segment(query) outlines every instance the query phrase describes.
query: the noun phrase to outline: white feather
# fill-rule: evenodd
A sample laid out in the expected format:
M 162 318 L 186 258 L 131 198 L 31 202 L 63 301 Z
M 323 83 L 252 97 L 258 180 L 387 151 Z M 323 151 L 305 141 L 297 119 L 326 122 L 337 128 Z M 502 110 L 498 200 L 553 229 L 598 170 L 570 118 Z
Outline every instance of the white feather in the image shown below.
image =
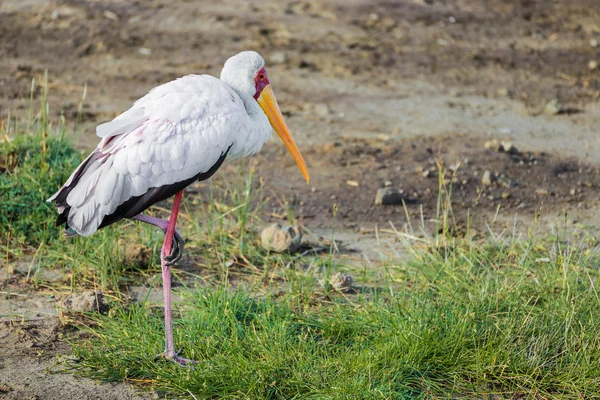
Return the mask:
M 144 177 L 144 178 L 148 178 L 152 177 L 152 162 L 147 162 L 143 164 L 142 163 L 140 170 L 140 175 Z
M 117 182 L 118 174 L 115 169 L 109 169 L 106 173 L 101 182 L 101 185 L 98 185 L 96 189 L 97 198 L 98 202 L 102 205 L 107 205 L 110 201 L 113 196 Z
M 96 128 L 96 132 L 97 136 L 104 138 L 118 135 L 130 132 L 133 129 L 141 125 L 142 122 L 147 119 L 143 109 L 137 108 L 131 108 L 131 109 L 109 122 L 101 124 Z
M 130 151 L 129 151 L 127 155 L 127 159 L 128 175 L 133 176 L 137 175 L 139 173 L 141 166 L 141 161 L 139 156 L 139 152 L 137 148 L 135 148 Z
M 99 125 L 95 133 L 102 138 L 97 151 L 102 154 L 102 159 L 85 171 L 67 198 L 67 202 L 71 208 L 68 218 L 68 225 L 82 235 L 90 235 L 99 227 L 105 216 L 112 214 L 119 206 L 132 197 L 142 195 L 152 188 L 181 182 L 211 169 L 220 157 L 229 150 L 228 159 L 255 153 L 271 135 L 272 130 L 266 116 L 252 97 L 254 88 L 253 74 L 265 64 L 257 53 L 247 52 L 228 60 L 219 79 L 205 75 L 190 75 L 157 87 L 135 103 L 130 109 L 110 122 Z M 67 183 L 72 183 L 78 168 Z

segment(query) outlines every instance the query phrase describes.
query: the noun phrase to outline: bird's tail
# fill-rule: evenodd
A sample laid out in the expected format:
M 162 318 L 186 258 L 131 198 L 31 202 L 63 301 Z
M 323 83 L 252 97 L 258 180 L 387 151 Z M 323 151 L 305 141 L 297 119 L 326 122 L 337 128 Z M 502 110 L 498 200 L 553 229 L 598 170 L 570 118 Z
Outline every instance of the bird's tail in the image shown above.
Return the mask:
M 58 226 L 65 224 L 65 236 L 70 237 L 75 236 L 76 232 L 69 227 L 67 223 L 71 207 L 67 202 L 67 198 L 69 194 L 77 185 L 89 167 L 99 156 L 98 151 L 94 151 L 81 163 L 71 175 L 65 184 L 51 197 L 46 201 L 55 203 L 58 209 L 58 216 L 55 225 Z

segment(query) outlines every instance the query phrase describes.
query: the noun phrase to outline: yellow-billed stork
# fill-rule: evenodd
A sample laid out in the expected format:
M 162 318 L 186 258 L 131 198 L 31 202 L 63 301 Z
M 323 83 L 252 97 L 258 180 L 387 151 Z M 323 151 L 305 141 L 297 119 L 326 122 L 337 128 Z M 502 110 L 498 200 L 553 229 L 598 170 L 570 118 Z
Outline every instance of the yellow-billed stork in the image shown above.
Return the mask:
M 65 233 L 70 236 L 80 235 L 87 236 L 101 228 L 127 217 L 159 227 L 165 234 L 161 257 L 165 312 L 166 358 L 184 365 L 195 361 L 186 359 L 175 353 L 172 332 L 170 288 L 170 267 L 181 258 L 184 241 L 175 227 L 183 190 L 192 183 L 210 178 L 225 160 L 248 156 L 257 152 L 276 130 L 297 163 L 306 181 L 310 179 L 307 167 L 286 125 L 272 90 L 262 56 L 252 51 L 244 51 L 228 59 L 223 68 L 219 79 L 208 75 L 189 75 L 159 86 L 140 99 L 128 110 L 111 121 L 97 126 L 96 133 L 102 139 L 97 147 L 75 170 L 62 188 L 48 200 L 56 203 L 58 210 L 57 226 L 65 223 Z M 175 195 L 169 221 L 141 214 L 149 206 Z

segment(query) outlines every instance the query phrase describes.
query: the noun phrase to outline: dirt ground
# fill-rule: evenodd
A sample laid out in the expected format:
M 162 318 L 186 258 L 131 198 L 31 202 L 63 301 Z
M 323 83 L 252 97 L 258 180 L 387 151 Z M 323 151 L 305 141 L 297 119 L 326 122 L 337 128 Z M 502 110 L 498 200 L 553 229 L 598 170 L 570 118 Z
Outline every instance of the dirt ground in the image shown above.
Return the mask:
M 74 1 L 6 0 L 0 3 L 0 118 L 27 114 L 32 77 L 39 81 L 47 69 L 52 117 L 63 115 L 73 127 L 85 85 L 87 91 L 76 145 L 88 150 L 96 145 L 94 126 L 119 114 L 152 87 L 187 73 L 217 74 L 228 56 L 251 48 L 264 55 L 278 100 L 312 173 L 312 182 L 307 186 L 280 142 L 274 138 L 252 162 L 265 183 L 265 189 L 294 203 L 300 220 L 314 231 L 332 229 L 334 203 L 339 210 L 335 218 L 341 234 L 364 251 L 376 226 L 404 228 L 406 222 L 404 207 L 374 205 L 377 190 L 387 185 L 399 190 L 412 220 L 420 220 L 422 212 L 428 232 L 435 228 L 439 181 L 437 162 L 441 161 L 452 189 L 453 209 L 459 232 L 475 209 L 475 230 L 481 230 L 495 217 L 503 224 L 512 224 L 517 214 L 520 228 L 527 229 L 537 212 L 542 214 L 542 231 L 563 220 L 594 234 L 600 222 L 599 204 L 600 182 L 600 137 L 600 5 L 597 0 L 463 0 L 235 1 L 132 1 L 116 0 Z M 24 327 L 1 325 L 0 338 L 16 338 L 0 345 L 3 371 L 25 370 L 40 378 L 25 382 L 13 373 L 13 381 L 0 382 L 0 398 L 57 398 L 44 389 L 55 377 L 44 372 L 48 363 L 33 350 L 7 351 L 19 342 L 16 331 Z M 80 382 L 92 398 L 134 398 L 127 385 L 103 386 Z M 266 216 L 275 220 L 281 212 L 274 201 Z M 45 355 L 63 352 L 60 348 L 44 348 Z M 66 391 L 60 393 L 63 399 L 80 398 Z M 107 392 L 93 397 L 99 386 Z M 504 142 L 504 152 L 494 140 Z M 222 171 L 215 179 L 225 179 Z M 236 170 L 236 164 L 223 169 Z

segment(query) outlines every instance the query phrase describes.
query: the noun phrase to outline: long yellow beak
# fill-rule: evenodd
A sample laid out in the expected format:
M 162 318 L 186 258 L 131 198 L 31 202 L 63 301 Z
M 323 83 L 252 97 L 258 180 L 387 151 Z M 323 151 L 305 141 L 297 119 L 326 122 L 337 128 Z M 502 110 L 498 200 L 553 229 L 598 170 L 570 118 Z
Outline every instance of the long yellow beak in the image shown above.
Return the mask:
M 298 148 L 293 139 L 281 112 L 270 84 L 265 86 L 257 100 L 258 103 L 267 116 L 270 123 L 273 128 L 278 134 L 295 160 L 303 176 L 307 183 L 310 181 L 310 176 L 304 160 Z

